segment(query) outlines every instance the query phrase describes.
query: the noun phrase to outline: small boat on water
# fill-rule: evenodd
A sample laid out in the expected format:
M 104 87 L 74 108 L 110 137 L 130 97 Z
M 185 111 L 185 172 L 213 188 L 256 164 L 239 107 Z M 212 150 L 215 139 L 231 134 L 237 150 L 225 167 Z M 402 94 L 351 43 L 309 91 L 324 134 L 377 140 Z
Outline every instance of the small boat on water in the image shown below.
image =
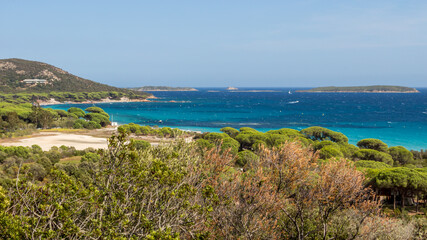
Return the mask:
M 292 93 L 289 89 L 288 94 L 292 94 Z

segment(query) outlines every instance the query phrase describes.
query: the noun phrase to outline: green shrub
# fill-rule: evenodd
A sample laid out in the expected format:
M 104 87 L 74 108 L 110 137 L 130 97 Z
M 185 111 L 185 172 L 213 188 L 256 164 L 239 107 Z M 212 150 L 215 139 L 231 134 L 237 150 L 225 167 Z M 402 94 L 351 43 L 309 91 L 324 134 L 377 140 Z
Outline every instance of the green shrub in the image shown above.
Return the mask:
M 81 119 L 79 119 L 75 121 L 73 125 L 73 128 L 76 129 L 80 129 L 84 128 L 84 127 L 86 123 L 86 121 Z
M 321 127 L 310 127 L 305 129 L 301 130 L 301 132 L 305 137 L 310 139 L 313 140 L 320 140 L 318 141 L 328 140 L 339 143 L 347 143 L 348 139 L 344 134 L 337 132 Z
M 73 114 L 77 116 L 78 118 L 82 118 L 84 117 L 86 113 L 81 109 L 76 107 L 72 107 L 68 109 L 68 112 Z
M 101 124 L 97 123 L 99 122 L 93 121 L 89 121 L 84 123 L 84 128 L 89 129 L 98 129 L 102 128 Z
M 356 152 L 355 152 L 353 157 L 358 160 L 371 160 L 376 161 L 383 162 L 389 165 L 393 165 L 393 161 L 392 157 L 389 154 L 382 152 L 370 149 L 363 149 Z
M 148 149 L 151 145 L 148 141 L 142 140 L 135 140 L 131 141 L 133 142 L 133 147 L 134 145 L 135 149 L 140 150 Z
M 110 124 L 109 117 L 106 116 L 102 114 L 98 113 L 89 113 L 85 115 L 84 118 L 90 121 L 93 121 L 99 124 L 103 127 L 104 127 Z
M 223 127 L 225 128 L 221 128 L 220 131 L 225 133 L 231 137 L 234 138 L 239 134 L 239 131 L 237 129 L 229 127 Z
M 389 149 L 389 153 L 393 159 L 395 164 L 406 165 L 406 164 L 410 164 L 414 162 L 413 154 L 408 150 L 402 146 L 397 146 L 395 147 L 390 147 Z
M 31 173 L 32 177 L 37 180 L 40 181 L 41 181 L 46 177 L 47 173 L 47 172 L 43 165 L 38 163 L 31 163 L 29 167 L 29 173 Z
M 211 148 L 215 147 L 215 144 L 214 144 L 209 141 L 205 139 L 199 139 L 195 141 L 197 142 L 196 143 L 198 147 L 202 152 L 206 150 L 213 149 Z
M 328 145 L 319 150 L 319 158 L 324 159 L 337 158 L 341 158 L 344 156 L 341 151 L 337 148 L 331 145 Z
M 258 160 L 259 158 L 258 156 L 251 151 L 247 150 L 245 150 L 238 153 L 235 162 L 236 166 L 240 167 L 244 167 L 248 162 L 253 162 Z
M 91 152 L 87 152 L 89 153 L 84 154 L 81 159 L 81 162 L 94 163 L 98 162 L 100 159 L 100 155 L 96 153 Z
M 332 146 L 336 148 L 338 148 L 338 144 L 329 140 L 325 140 L 323 141 L 319 141 L 315 142 L 313 146 L 314 150 L 319 150 L 326 146 Z
M 378 169 L 391 168 L 391 166 L 383 162 L 374 161 L 368 160 L 360 160 L 355 162 L 355 166 L 358 168 L 365 168 Z
M 303 137 L 303 133 L 302 135 L 298 130 L 286 128 L 281 128 L 283 129 L 275 130 L 271 130 L 266 133 L 273 134 L 277 134 L 284 135 L 290 138 L 292 138 Z
M 266 142 L 267 136 L 266 134 L 258 132 L 254 132 L 248 131 L 245 130 L 237 135 L 235 139 L 240 143 L 242 149 L 251 149 L 253 144 L 258 141 L 260 140 L 261 141 Z
M 348 158 L 352 158 L 355 152 L 356 152 L 360 149 L 359 148 L 351 144 L 347 143 L 339 143 L 338 146 L 340 151 L 343 153 L 344 157 Z
M 388 147 L 385 143 L 378 139 L 362 139 L 364 140 L 360 140 L 357 144 L 358 147 L 362 149 L 370 149 L 382 152 L 388 153 Z

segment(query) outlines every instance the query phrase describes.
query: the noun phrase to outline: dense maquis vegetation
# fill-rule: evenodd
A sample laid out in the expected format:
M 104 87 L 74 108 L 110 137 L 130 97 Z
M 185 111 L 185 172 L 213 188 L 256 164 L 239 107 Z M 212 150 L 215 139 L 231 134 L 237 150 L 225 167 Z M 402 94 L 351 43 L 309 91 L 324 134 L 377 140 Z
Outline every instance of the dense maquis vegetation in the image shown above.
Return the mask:
M 142 126 L 137 124 L 131 123 L 127 124 L 126 124 L 119 126 L 119 130 L 121 131 L 125 131 L 136 135 L 137 136 L 153 136 L 163 138 L 189 137 L 194 136 L 196 132 L 184 131 L 176 128 L 164 127 L 160 128 L 156 126 L 150 127 L 152 126 Z
M 425 238 L 425 218 L 401 219 L 388 216 L 381 212 L 380 198 L 367 186 L 363 172 L 356 170 L 352 162 L 342 159 L 319 161 L 315 152 L 296 141 L 286 141 L 278 147 L 268 147 L 260 144 L 257 151 L 244 150 L 237 153 L 251 160 L 244 163 L 244 169 L 237 165 L 234 154 L 219 145 L 210 149 L 197 147 L 199 143 L 186 143 L 182 141 L 160 146 L 137 149 L 134 141 L 128 139 L 124 128 L 121 133 L 109 139 L 109 149 L 85 153 L 80 162 L 75 164 L 58 163 L 49 165 L 50 169 L 42 180 L 34 169 L 35 163 L 25 163 L 19 159 L 12 169 L 10 180 L 2 182 L 0 193 L 0 237 L 7 239 L 68 239 L 72 238 L 129 239 L 278 239 L 421 239 Z M 30 156 L 36 154 L 47 155 L 47 151 L 40 154 L 40 148 L 26 149 Z M 203 139 L 216 143 L 212 135 L 206 134 Z M 249 134 L 250 129 L 245 129 L 238 134 Z M 22 151 L 3 150 L 14 154 Z
M 424 199 L 427 188 L 427 176 L 426 174 L 427 158 L 414 158 L 413 153 L 401 146 L 393 147 L 389 147 L 383 141 L 376 139 L 364 139 L 358 142 L 356 146 L 348 143 L 348 138 L 341 133 L 332 131 L 328 129 L 320 127 L 311 127 L 300 131 L 292 129 L 287 129 L 273 130 L 263 133 L 251 128 L 244 127 L 239 130 L 227 127 L 220 130 L 224 133 L 206 133 L 197 135 L 194 137 L 200 150 L 215 148 L 219 148 L 221 152 L 226 151 L 235 157 L 235 161 L 236 167 L 240 167 L 246 169 L 245 165 L 249 162 L 257 161 L 258 157 L 255 153 L 262 148 L 269 148 L 278 147 L 288 142 L 297 142 L 301 145 L 315 151 L 319 158 L 325 160 L 344 158 L 354 161 L 359 169 L 365 172 L 369 172 L 368 184 L 372 187 L 379 193 L 386 197 L 388 202 L 393 204 L 396 209 L 396 202 L 400 202 L 403 206 L 406 201 L 412 201 Z M 169 128 L 153 129 L 146 126 L 141 126 L 134 124 L 120 126 L 121 128 L 137 135 L 176 136 L 183 134 L 178 131 Z M 393 180 L 384 184 L 377 183 L 384 174 L 389 175 L 400 169 L 403 169 L 403 177 L 407 179 L 417 178 L 420 181 L 415 184 L 399 183 Z M 403 192 L 391 191 L 390 189 L 398 189 L 402 188 Z M 397 184 L 402 184 L 407 187 L 397 187 Z M 409 200 L 405 200 L 406 197 L 413 198 Z M 391 168 L 387 170 L 384 168 Z
M 320 87 L 307 90 L 299 90 L 299 92 L 405 92 L 412 93 L 419 92 L 417 89 L 408 87 L 398 86 L 376 85 L 374 86 L 365 86 L 343 87 L 337 87 L 333 86 L 329 87 Z
M 38 93 L 20 93 L 12 94 L 0 93 L 0 101 L 2 102 L 18 104 L 36 102 L 44 102 L 48 101 L 52 99 L 58 102 L 70 102 L 75 103 L 96 101 L 107 100 L 121 100 L 122 98 L 135 99 L 146 99 L 149 95 L 145 93 L 137 94 L 133 92 L 124 93 L 122 92 L 110 91 L 108 92 L 60 92 Z
M 46 129 L 51 128 L 55 128 L 94 129 L 98 129 L 106 126 L 110 124 L 109 115 L 100 108 L 98 107 L 89 107 L 84 110 L 74 107 L 69 108 L 68 111 L 62 110 L 55 110 L 48 108 L 42 108 L 38 105 L 26 104 L 15 104 L 2 102 L 0 105 L 0 138 L 19 136 L 30 134 L 39 128 Z

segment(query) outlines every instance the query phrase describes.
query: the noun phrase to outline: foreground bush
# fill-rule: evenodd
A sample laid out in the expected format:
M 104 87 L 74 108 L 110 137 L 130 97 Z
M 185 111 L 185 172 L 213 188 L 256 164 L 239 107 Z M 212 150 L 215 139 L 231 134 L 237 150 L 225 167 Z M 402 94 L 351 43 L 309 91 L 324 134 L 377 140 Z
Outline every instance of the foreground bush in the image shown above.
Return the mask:
M 172 144 L 156 147 L 138 147 L 123 133 L 109 139 L 109 149 L 101 152 L 99 158 L 94 154 L 86 154 L 80 166 L 86 168 L 91 177 L 87 178 L 84 183 L 74 176 L 55 168 L 48 174 L 43 183 L 36 181 L 28 167 L 19 168 L 15 184 L 7 189 L 0 189 L 0 238 L 9 239 L 114 239 L 275 239 L 279 238 L 286 239 L 363 239 L 382 236 L 390 223 L 377 215 L 379 206 L 372 191 L 364 186 L 364 176 L 345 160 L 324 161 L 318 165 L 317 155 L 295 142 L 286 142 L 279 148 L 268 149 L 261 146 L 256 157 L 249 153 L 238 156 L 245 164 L 244 169 L 235 168 L 236 159 L 229 149 L 218 146 L 202 152 L 200 147 L 180 141 Z M 390 231 L 388 235 L 411 236 L 413 230 L 409 225 L 402 232 Z M 403 224 L 395 223 L 396 229 Z

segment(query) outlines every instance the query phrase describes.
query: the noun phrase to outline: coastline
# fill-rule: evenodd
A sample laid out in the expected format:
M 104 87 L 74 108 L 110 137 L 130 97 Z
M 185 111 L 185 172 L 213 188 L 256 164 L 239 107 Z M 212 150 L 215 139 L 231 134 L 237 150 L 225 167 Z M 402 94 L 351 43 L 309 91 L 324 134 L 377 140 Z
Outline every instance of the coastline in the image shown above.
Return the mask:
M 110 103 L 129 102 L 154 102 L 149 99 L 156 99 L 158 98 L 154 96 L 150 96 L 144 99 L 130 99 L 126 97 L 123 97 L 119 100 L 106 99 L 102 99 L 98 101 L 94 101 L 74 102 L 69 102 L 71 101 L 63 102 L 59 102 L 52 98 L 50 100 L 44 101 L 38 101 L 39 105 L 42 106 L 54 105 L 67 104 L 86 104 L 105 103 Z
M 136 91 L 151 92 L 180 92 L 195 91 L 200 91 L 196 89 L 185 89 L 169 90 L 155 89 L 153 90 L 138 90 Z

